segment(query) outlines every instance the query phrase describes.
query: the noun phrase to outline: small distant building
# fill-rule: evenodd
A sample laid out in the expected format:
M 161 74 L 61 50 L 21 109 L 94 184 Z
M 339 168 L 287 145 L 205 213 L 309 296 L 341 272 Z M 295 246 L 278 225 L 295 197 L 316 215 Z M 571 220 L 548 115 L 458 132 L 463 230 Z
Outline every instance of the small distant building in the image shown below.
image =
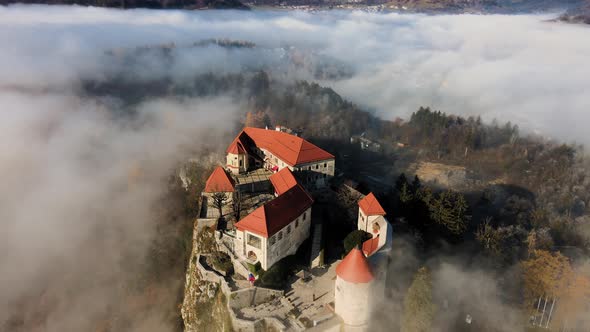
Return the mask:
M 275 128 L 276 131 L 278 131 L 296 136 L 300 136 L 300 134 L 298 131 L 292 130 L 292 129 L 285 126 L 280 125 L 276 125 Z
M 233 174 L 242 174 L 260 168 L 264 168 L 273 172 L 277 172 L 285 168 L 295 173 L 305 187 L 313 189 L 325 187 L 329 179 L 334 176 L 335 168 L 335 156 L 300 137 L 278 130 L 270 130 L 250 127 L 246 127 L 237 136 L 227 149 L 226 166 Z
M 294 254 L 304 240 L 310 236 L 312 198 L 302 186 L 298 184 L 290 170 L 286 168 L 273 175 L 271 181 L 275 187 L 276 198 L 266 203 L 236 223 L 236 236 L 234 242 L 234 252 L 240 258 L 251 264 L 260 263 L 262 268 L 266 270 L 282 258 Z
M 351 144 L 356 144 L 357 142 L 360 146 L 362 150 L 367 150 L 375 152 L 378 152 L 381 148 L 381 144 L 370 139 L 365 136 L 365 133 L 360 134 L 362 135 L 357 135 L 351 136 L 350 140 Z

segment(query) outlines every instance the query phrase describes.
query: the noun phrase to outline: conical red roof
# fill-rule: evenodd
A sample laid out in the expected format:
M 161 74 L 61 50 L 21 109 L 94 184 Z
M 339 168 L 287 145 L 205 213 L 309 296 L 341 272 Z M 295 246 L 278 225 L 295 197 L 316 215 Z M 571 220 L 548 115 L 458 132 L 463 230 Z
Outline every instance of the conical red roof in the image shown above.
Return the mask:
M 336 268 L 336 272 L 337 276 L 344 280 L 348 282 L 355 283 L 367 283 L 373 280 L 374 277 L 370 267 L 363 253 L 359 249 L 355 248 L 350 251 L 350 252 L 342 261 Z

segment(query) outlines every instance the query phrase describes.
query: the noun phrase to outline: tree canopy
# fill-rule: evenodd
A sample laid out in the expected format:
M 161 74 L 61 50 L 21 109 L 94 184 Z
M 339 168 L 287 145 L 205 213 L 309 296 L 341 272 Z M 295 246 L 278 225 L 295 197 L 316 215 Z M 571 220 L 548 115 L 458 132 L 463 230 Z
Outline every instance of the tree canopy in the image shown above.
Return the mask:
M 345 254 L 349 252 L 358 245 L 360 245 L 367 240 L 371 239 L 372 235 L 369 233 L 365 231 L 361 230 L 355 230 L 348 234 L 344 240 L 344 242 Z
M 470 220 L 470 216 L 467 213 L 468 209 L 468 205 L 463 195 L 455 191 L 447 190 L 435 196 L 432 202 L 429 206 L 430 214 L 433 221 L 446 227 L 452 234 L 461 235 L 466 230 L 468 221 Z

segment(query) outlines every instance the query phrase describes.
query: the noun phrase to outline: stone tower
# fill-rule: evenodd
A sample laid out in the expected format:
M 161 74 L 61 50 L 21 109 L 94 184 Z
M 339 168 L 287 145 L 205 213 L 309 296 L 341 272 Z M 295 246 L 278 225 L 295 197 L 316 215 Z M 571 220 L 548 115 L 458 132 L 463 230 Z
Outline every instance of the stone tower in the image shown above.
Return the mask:
M 370 304 L 370 294 L 371 296 L 374 280 L 374 276 L 370 266 L 361 250 L 355 248 L 348 254 L 336 268 L 336 272 L 337 276 L 335 284 L 335 311 L 341 318 L 345 325 L 358 328 L 362 330 L 368 326 L 371 311 Z
M 357 229 L 365 231 L 372 234 L 374 233 L 374 228 L 373 230 L 374 223 L 377 219 L 386 215 L 386 213 L 381 206 L 373 193 L 370 193 L 358 202 L 359 210 L 358 221 L 358 225 Z

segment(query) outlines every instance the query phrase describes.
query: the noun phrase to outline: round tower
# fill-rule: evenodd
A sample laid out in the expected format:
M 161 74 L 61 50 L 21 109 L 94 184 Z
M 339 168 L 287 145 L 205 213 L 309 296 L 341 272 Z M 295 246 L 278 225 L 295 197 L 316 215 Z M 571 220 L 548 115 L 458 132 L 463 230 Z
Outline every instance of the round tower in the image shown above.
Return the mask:
M 348 254 L 336 268 L 336 272 L 337 276 L 335 286 L 335 311 L 341 318 L 346 325 L 363 327 L 368 324 L 371 311 L 370 304 L 370 298 L 371 290 L 374 279 L 373 273 L 363 253 L 357 247 Z

